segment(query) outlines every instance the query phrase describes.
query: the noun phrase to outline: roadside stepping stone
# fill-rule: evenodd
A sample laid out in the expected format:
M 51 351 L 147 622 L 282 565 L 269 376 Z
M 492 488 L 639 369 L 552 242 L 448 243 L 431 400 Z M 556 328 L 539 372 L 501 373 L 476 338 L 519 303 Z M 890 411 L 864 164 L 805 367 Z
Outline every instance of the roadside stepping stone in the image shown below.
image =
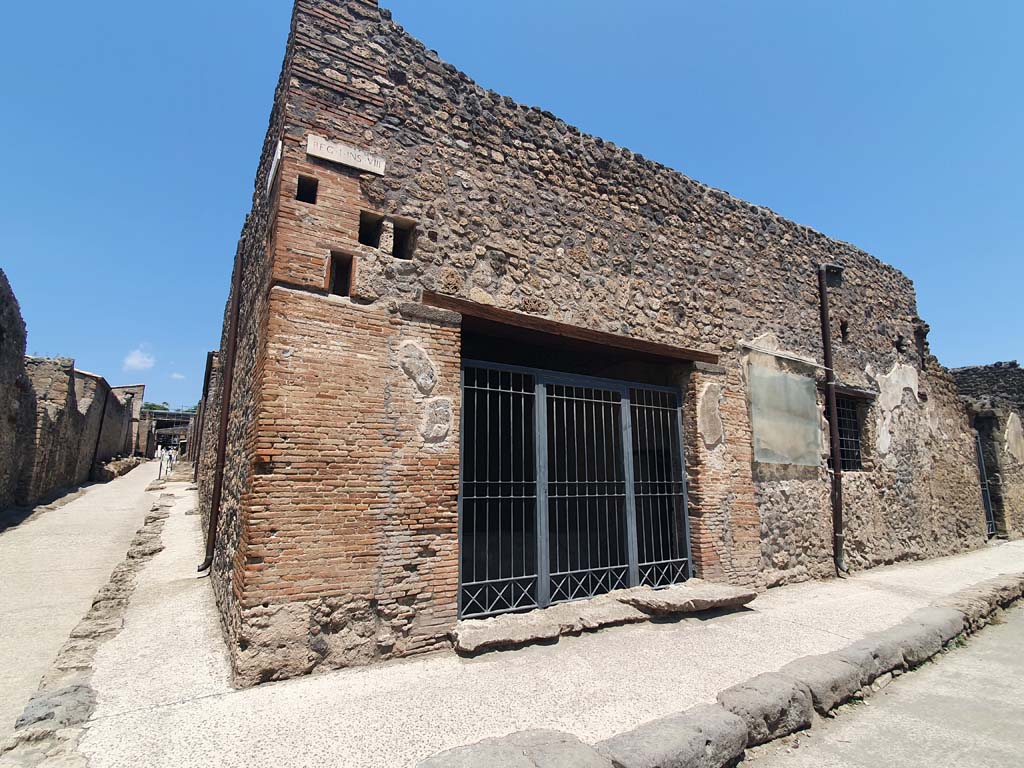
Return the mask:
M 654 616 L 675 616 L 710 610 L 736 608 L 747 604 L 757 597 L 756 590 L 714 583 L 694 578 L 686 582 L 661 589 L 642 587 L 616 591 L 586 600 L 576 601 L 516 614 L 505 614 L 489 618 L 464 620 L 458 623 L 452 634 L 455 649 L 460 653 L 473 654 L 495 649 L 516 647 L 555 640 L 562 635 L 572 635 L 605 627 L 645 621 Z

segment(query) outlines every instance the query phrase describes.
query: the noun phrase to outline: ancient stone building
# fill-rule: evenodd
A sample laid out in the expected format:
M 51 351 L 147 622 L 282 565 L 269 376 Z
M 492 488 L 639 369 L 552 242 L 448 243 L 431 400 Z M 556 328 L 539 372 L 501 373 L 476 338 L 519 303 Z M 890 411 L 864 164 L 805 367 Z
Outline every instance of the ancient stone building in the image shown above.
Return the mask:
M 1021 425 L 1024 414 L 1024 371 L 1015 360 L 984 366 L 956 368 L 951 371 L 961 394 L 967 403 L 973 424 L 978 434 L 978 450 L 983 466 L 983 484 L 987 493 L 986 503 L 991 511 L 991 527 L 998 535 L 1015 538 L 1024 535 L 1024 430 Z
M 26 329 L 18 303 L 4 272 L 0 269 L 0 511 L 15 504 L 18 484 L 31 447 L 35 408 L 34 394 L 25 369 Z
M 61 490 L 79 485 L 94 476 L 99 465 L 115 456 L 130 454 L 132 450 L 133 398 L 138 398 L 137 407 L 141 407 L 145 385 L 113 388 L 99 375 L 76 369 L 72 359 L 25 357 L 26 328 L 16 299 L 4 274 L 0 270 L 0 511 L 12 505 L 31 506 L 44 500 Z
M 298 0 L 248 215 L 236 253 L 215 378 L 203 406 L 200 487 L 214 585 L 238 679 L 250 683 L 441 648 L 457 620 L 589 596 L 633 584 L 664 585 L 693 575 L 761 587 L 834 574 L 837 550 L 852 570 L 981 546 L 987 534 L 972 432 L 949 373 L 931 356 L 910 279 L 872 256 L 579 130 L 549 114 L 483 89 L 412 38 L 374 0 Z M 845 548 L 835 549 L 821 308 L 822 289 L 830 300 Z

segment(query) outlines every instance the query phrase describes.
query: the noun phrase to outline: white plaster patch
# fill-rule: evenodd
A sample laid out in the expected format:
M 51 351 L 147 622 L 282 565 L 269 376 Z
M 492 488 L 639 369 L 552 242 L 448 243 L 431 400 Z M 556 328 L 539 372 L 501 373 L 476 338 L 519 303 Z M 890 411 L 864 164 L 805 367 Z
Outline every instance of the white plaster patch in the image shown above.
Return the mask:
M 1004 436 L 1006 453 L 1010 454 L 1018 463 L 1024 465 L 1024 429 L 1019 415 L 1015 412 L 1011 412 L 1007 420 L 1007 424 Z
M 697 416 L 697 422 L 698 430 L 706 447 L 711 449 L 724 442 L 724 425 L 721 417 L 720 408 L 722 393 L 721 383 L 716 382 L 709 382 L 702 388 L 698 403 Z
M 917 369 L 909 364 L 897 363 L 889 373 L 873 376 L 880 391 L 876 402 L 877 408 L 877 433 L 876 448 L 879 455 L 883 456 L 887 455 L 892 443 L 892 424 L 894 411 L 902 405 L 904 392 L 909 389 L 919 403 L 919 382 Z M 867 372 L 869 376 L 873 374 L 869 368 Z

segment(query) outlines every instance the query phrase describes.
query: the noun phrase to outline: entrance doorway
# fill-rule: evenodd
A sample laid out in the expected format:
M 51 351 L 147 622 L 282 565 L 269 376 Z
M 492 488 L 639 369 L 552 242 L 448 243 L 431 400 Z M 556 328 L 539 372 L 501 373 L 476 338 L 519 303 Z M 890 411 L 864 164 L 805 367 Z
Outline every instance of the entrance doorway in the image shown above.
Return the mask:
M 460 565 L 459 618 L 480 617 L 590 597 L 616 589 L 639 585 L 662 586 L 685 580 L 691 576 L 681 417 L 681 393 L 675 388 L 478 361 L 464 361 L 462 375 L 462 444 L 459 504 Z

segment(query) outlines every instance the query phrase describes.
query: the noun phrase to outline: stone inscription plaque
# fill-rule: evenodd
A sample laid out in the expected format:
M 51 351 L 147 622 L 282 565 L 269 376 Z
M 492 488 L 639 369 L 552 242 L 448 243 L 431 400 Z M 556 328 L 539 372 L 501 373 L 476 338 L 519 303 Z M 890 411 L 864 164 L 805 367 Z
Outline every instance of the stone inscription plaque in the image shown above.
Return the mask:
M 384 175 L 386 163 L 385 158 L 343 143 L 330 141 L 323 137 L 310 133 L 307 138 L 307 153 L 312 156 L 338 163 L 380 175 Z

